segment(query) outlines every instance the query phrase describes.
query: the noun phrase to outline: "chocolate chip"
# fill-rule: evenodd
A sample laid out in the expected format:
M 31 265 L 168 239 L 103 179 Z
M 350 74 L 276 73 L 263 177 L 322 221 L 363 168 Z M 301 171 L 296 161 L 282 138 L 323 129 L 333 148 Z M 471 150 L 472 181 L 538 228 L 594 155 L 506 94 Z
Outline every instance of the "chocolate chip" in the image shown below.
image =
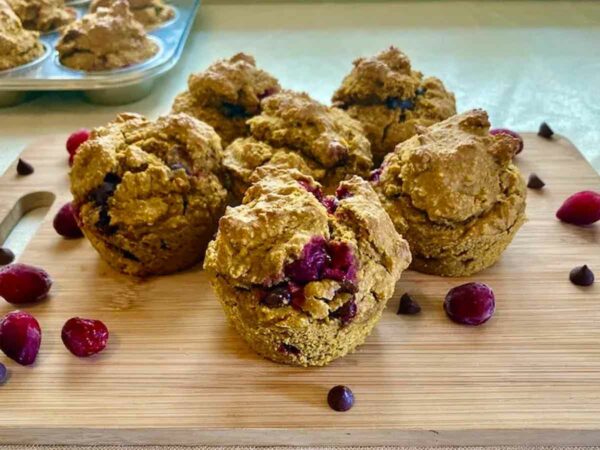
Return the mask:
M 579 266 L 572 269 L 569 276 L 571 282 L 576 285 L 581 286 L 591 286 L 594 282 L 594 275 L 587 265 L 582 265 L 584 266 Z
M 537 190 L 542 189 L 545 185 L 545 184 L 535 173 L 531 173 L 529 176 L 527 186 L 528 188 Z
M 2 384 L 7 380 L 8 376 L 8 371 L 5 365 L 1 363 L 0 364 L 0 384 Z
M 291 302 L 291 294 L 287 286 L 280 286 L 267 293 L 261 301 L 262 304 L 268 307 L 272 308 L 276 308 L 286 306 Z
M 34 169 L 33 166 L 24 160 L 23 159 L 19 159 L 16 170 L 19 175 L 25 176 L 34 173 Z
M 357 313 L 357 307 L 356 303 L 354 299 L 352 299 L 344 304 L 336 310 L 330 313 L 330 318 L 339 318 L 343 326 L 345 326 L 351 322 L 355 317 Z
M 0 266 L 6 265 L 11 263 L 14 261 L 15 257 L 14 253 L 9 249 L 4 247 L 0 247 Z
M 355 401 L 353 393 L 350 388 L 345 386 L 339 385 L 332 388 L 329 392 L 327 397 L 327 401 L 330 407 L 334 410 L 339 412 L 343 412 L 351 409 Z
M 282 343 L 281 343 L 278 349 L 278 352 L 291 355 L 298 356 L 301 354 L 301 351 L 296 347 L 290 344 Z
M 126 250 L 122 250 L 122 253 L 125 258 L 131 260 L 138 262 L 139 262 L 139 259 L 132 253 Z
M 421 307 L 408 293 L 404 293 L 401 297 L 398 310 L 396 315 L 412 315 L 417 314 L 421 312 Z
M 410 110 L 414 108 L 414 103 L 412 100 L 408 99 L 400 99 L 396 97 L 391 97 L 386 100 L 386 106 L 390 109 L 397 109 L 399 108 L 403 110 Z
M 548 139 L 549 139 L 553 136 L 554 132 L 546 122 L 542 122 L 540 126 L 537 134 L 541 137 Z
M 418 87 L 415 91 L 415 95 L 417 96 L 424 95 L 427 90 L 425 87 Z
M 108 207 L 104 204 L 99 211 L 99 219 L 95 224 L 98 229 L 102 232 L 107 235 L 112 235 L 116 233 L 118 227 L 113 225 L 112 227 L 110 224 L 111 218 L 108 211 Z

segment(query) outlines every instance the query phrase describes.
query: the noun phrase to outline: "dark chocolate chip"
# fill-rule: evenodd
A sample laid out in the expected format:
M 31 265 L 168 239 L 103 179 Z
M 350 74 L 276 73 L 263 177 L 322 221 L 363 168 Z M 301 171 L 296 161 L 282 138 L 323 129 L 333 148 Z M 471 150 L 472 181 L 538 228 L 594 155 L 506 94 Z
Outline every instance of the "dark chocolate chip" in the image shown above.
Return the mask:
M 538 136 L 548 139 L 549 139 L 553 136 L 554 132 L 546 122 L 542 122 L 539 128 L 538 132 Z
M 8 376 L 8 371 L 5 365 L 1 363 L 0 364 L 0 384 L 2 384 L 7 380 Z
M 421 308 L 419 304 L 407 293 L 402 295 L 400 300 L 399 307 L 397 313 L 399 315 L 412 315 L 417 314 L 421 312 Z
M 291 294 L 287 286 L 280 286 L 267 293 L 261 302 L 264 305 L 271 308 L 276 308 L 286 306 L 291 303 Z
M 285 354 L 297 356 L 301 355 L 301 351 L 296 347 L 290 344 L 282 343 L 281 343 L 278 349 L 278 352 Z
M 131 260 L 138 262 L 139 262 L 139 259 L 132 253 L 126 250 L 122 250 L 122 253 L 125 258 Z
M 527 186 L 528 188 L 537 190 L 542 189 L 545 185 L 545 184 L 535 173 L 531 173 L 529 176 Z
M 33 166 L 24 160 L 23 159 L 19 159 L 16 170 L 19 175 L 25 176 L 34 173 L 34 169 Z
M 386 106 L 390 109 L 397 109 L 399 108 L 403 110 L 410 110 L 414 108 L 414 102 L 410 99 L 400 99 L 396 97 L 391 97 L 386 100 Z
M 330 407 L 334 410 L 339 412 L 343 412 L 351 409 L 355 401 L 353 393 L 350 388 L 345 386 L 339 385 L 332 388 L 329 392 L 327 397 L 327 401 Z
M 352 299 L 344 304 L 336 310 L 330 313 L 330 318 L 339 318 L 343 326 L 345 326 L 351 322 L 355 317 L 357 313 L 357 307 L 356 303 L 354 299 Z
M 418 87 L 415 91 L 415 95 L 418 96 L 425 94 L 425 92 L 428 90 L 424 87 Z
M 579 266 L 572 269 L 569 276 L 571 282 L 576 285 L 581 286 L 591 286 L 594 282 L 594 275 L 587 265 L 582 265 L 584 266 Z
M 102 232 L 107 235 L 111 235 L 116 233 L 118 227 L 113 225 L 112 227 L 110 224 L 111 218 L 108 212 L 108 209 L 106 205 L 103 205 L 99 212 L 99 219 L 96 223 L 96 227 Z
M 0 247 L 0 266 L 6 265 L 11 263 L 14 261 L 15 257 L 14 253 L 9 249 L 4 247 Z

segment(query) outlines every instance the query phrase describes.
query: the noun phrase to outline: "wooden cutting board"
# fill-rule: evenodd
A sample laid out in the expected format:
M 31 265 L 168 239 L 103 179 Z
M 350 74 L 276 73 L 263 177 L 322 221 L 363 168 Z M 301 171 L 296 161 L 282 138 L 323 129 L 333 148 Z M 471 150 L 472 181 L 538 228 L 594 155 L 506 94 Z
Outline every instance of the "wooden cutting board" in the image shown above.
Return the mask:
M 43 344 L 35 367 L 23 368 L 1 355 L 13 375 L 0 390 L 0 443 L 127 444 L 385 445 L 596 444 L 600 441 L 600 283 L 584 289 L 571 284 L 568 279 L 570 268 L 587 262 L 600 278 L 600 225 L 582 228 L 561 223 L 553 216 L 563 199 L 575 191 L 600 188 L 600 178 L 566 139 L 548 141 L 527 133 L 524 152 L 516 158 L 525 176 L 534 170 L 548 185 L 543 191 L 529 191 L 528 220 L 498 265 L 469 279 L 446 279 L 409 272 L 405 273 L 376 330 L 358 351 L 324 368 L 304 369 L 278 365 L 256 356 L 229 327 L 200 267 L 174 276 L 140 280 L 117 274 L 102 262 L 86 240 L 65 241 L 54 232 L 51 221 L 59 206 L 69 199 L 64 136 L 47 138 L 25 151 L 24 158 L 33 164 L 37 172 L 27 177 L 16 177 L 14 164 L 0 180 L 0 239 L 4 238 L 22 210 L 56 201 L 20 261 L 44 267 L 55 279 L 50 299 L 25 309 L 36 315 L 43 329 Z M 452 286 L 471 280 L 487 282 L 497 294 L 497 313 L 482 327 L 462 327 L 447 320 L 442 308 L 443 296 Z M 112 333 L 107 351 L 96 357 L 80 360 L 66 351 L 59 336 L 63 322 L 75 315 L 102 319 Z M 346 413 L 335 413 L 326 406 L 327 390 L 337 384 L 350 385 L 356 396 L 355 408 Z M 408 291 L 423 305 L 422 314 L 411 317 L 395 315 L 399 296 Z M 0 300 L 0 315 L 15 309 Z

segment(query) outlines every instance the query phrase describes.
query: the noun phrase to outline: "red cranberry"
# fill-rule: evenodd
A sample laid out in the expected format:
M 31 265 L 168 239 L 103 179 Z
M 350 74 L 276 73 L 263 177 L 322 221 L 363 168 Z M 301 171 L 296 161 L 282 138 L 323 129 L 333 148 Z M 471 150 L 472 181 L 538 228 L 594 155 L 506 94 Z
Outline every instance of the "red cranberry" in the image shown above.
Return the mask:
M 76 153 L 80 145 L 88 140 L 90 136 L 90 131 L 86 129 L 81 129 L 76 131 L 69 136 L 66 142 L 66 149 L 70 156 L 74 156 Z
M 356 262 L 351 248 L 346 242 L 340 242 L 334 241 L 328 243 L 327 250 L 330 258 L 330 262 L 323 272 L 323 278 L 332 279 L 338 281 L 355 281 L 356 277 Z
M 338 199 L 341 200 L 351 197 L 353 195 L 345 185 L 340 185 L 337 189 L 335 194 Z
M 327 210 L 329 214 L 334 214 L 337 209 L 338 205 L 338 200 L 336 197 L 329 195 L 331 196 L 327 196 L 320 202 L 324 205 Z
M 78 238 L 84 236 L 77 222 L 73 206 L 71 202 L 70 202 L 63 205 L 55 216 L 53 223 L 54 228 L 59 235 L 68 238 Z
M 0 322 L 0 349 L 10 358 L 22 365 L 29 365 L 33 364 L 37 356 L 41 342 L 41 330 L 39 324 L 35 318 L 27 313 L 19 311 L 15 311 L 6 315 Z
M 328 262 L 329 258 L 326 251 L 326 240 L 322 237 L 313 237 L 304 247 L 300 258 L 286 266 L 285 271 L 286 276 L 296 283 L 307 283 L 311 281 L 315 281 L 320 279 L 323 269 Z
M 450 290 L 446 296 L 444 304 L 444 308 L 448 316 L 454 321 L 461 324 L 470 325 L 479 325 L 484 323 L 491 318 L 495 309 L 495 298 L 492 289 L 483 283 L 470 282 L 456 287 Z
M 383 167 L 379 167 L 371 172 L 369 176 L 369 181 L 374 182 L 374 183 L 379 182 L 383 169 Z
M 343 412 L 347 411 L 352 408 L 355 400 L 353 393 L 350 388 L 345 386 L 339 385 L 334 387 L 329 391 L 327 399 L 329 406 L 334 410 L 339 412 Z
M 501 134 L 508 135 L 518 140 L 519 144 L 517 149 L 516 154 L 519 154 L 523 149 L 524 144 L 521 135 L 513 131 L 508 129 L 498 128 L 499 129 L 494 129 L 490 130 L 490 134 L 493 135 L 499 135 Z
M 15 263 L 6 266 L 0 269 L 0 296 L 10 303 L 17 304 L 33 302 L 41 300 L 46 297 L 52 285 L 52 281 L 48 273 L 42 269 L 28 265 L 19 263 Z
M 264 297 L 262 298 L 261 303 L 268 307 L 272 308 L 276 308 L 281 307 L 288 305 L 291 301 L 292 295 L 290 291 L 288 286 L 279 286 L 270 291 L 265 293 Z
M 305 180 L 301 180 L 297 182 L 304 188 L 304 189 L 312 194 L 321 202 L 322 202 L 324 196 L 322 191 L 320 187 L 318 186 L 313 186 L 309 181 Z
M 105 349 L 109 336 L 108 328 L 100 320 L 85 319 L 76 317 L 70 319 L 64 324 L 61 335 L 64 344 L 70 352 L 79 357 L 87 357 L 100 352 Z
M 577 225 L 589 225 L 600 220 L 600 194 L 592 191 L 582 191 L 574 194 L 567 198 L 557 212 L 556 217 L 561 221 Z

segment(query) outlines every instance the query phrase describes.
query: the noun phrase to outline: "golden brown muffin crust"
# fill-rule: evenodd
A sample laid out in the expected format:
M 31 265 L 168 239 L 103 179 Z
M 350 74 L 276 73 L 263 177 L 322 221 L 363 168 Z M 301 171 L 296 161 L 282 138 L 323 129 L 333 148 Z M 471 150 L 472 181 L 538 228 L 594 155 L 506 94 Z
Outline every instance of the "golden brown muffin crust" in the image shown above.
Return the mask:
M 44 32 L 54 31 L 74 21 L 77 16 L 76 11 L 72 8 L 66 7 L 64 0 L 7 0 L 9 4 L 20 19 L 23 25 L 26 29 Z
M 153 29 L 170 20 L 175 17 L 175 11 L 171 6 L 166 4 L 163 0 L 129 0 L 129 7 L 135 19 L 143 25 L 147 29 Z M 117 0 L 92 0 L 90 7 L 90 12 L 94 13 L 101 7 L 109 7 Z
M 5 70 L 17 67 L 28 63 L 43 55 L 45 49 L 39 39 L 39 33 L 24 29 L 18 17 L 4 0 L 0 0 L 0 70 Z

